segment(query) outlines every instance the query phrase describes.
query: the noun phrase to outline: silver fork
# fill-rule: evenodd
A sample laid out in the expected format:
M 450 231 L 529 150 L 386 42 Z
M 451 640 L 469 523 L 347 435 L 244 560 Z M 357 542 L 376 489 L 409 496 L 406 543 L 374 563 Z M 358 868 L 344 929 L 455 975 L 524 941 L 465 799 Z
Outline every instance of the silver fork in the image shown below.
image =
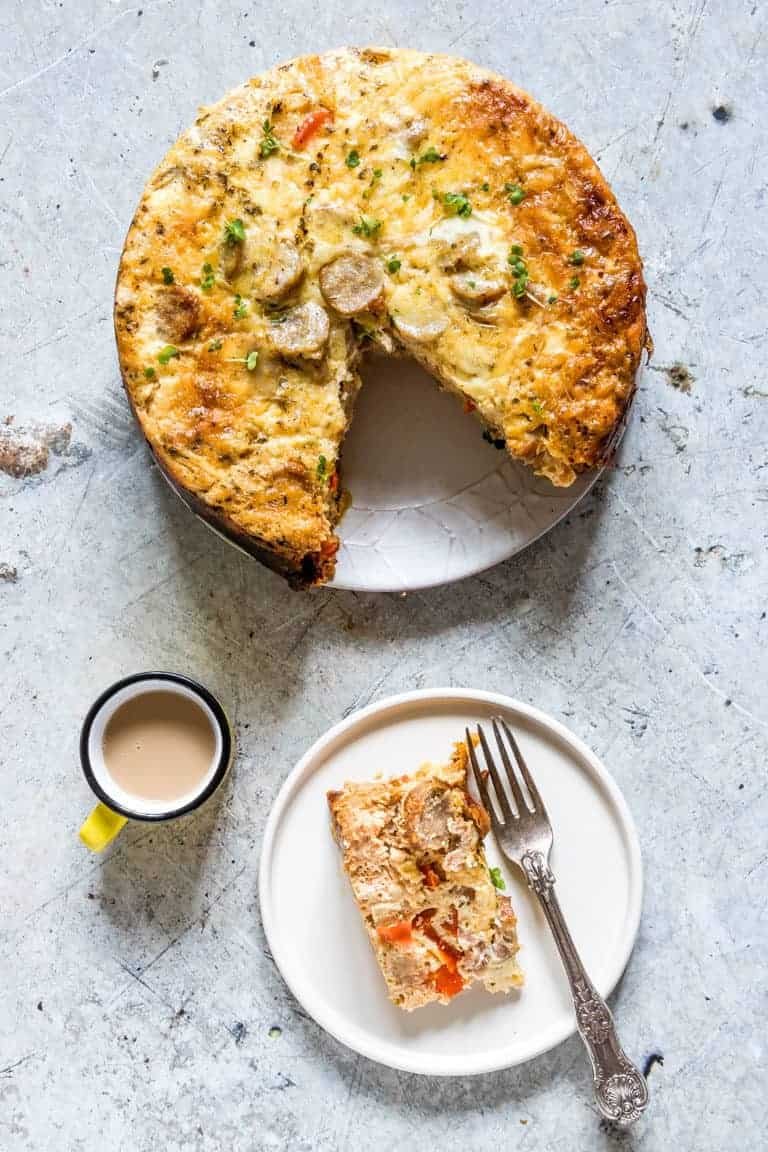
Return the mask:
M 552 932 L 567 974 L 574 1004 L 578 1029 L 591 1059 L 596 1102 L 601 1115 L 622 1127 L 631 1124 L 641 1115 L 649 1102 L 646 1080 L 620 1047 L 611 1012 L 590 981 L 574 944 L 555 893 L 555 878 L 549 865 L 553 836 L 552 827 L 541 796 L 524 760 L 512 731 L 502 718 L 494 718 L 492 724 L 513 806 L 481 725 L 476 726 L 487 769 L 481 769 L 469 729 L 465 729 L 468 752 L 478 790 L 491 819 L 494 833 L 503 855 L 522 871 L 528 884 L 536 895 Z M 519 774 L 515 771 L 502 732 L 512 750 Z M 497 804 L 492 804 L 488 782 L 490 777 Z M 525 798 L 520 778 L 526 787 L 529 799 Z

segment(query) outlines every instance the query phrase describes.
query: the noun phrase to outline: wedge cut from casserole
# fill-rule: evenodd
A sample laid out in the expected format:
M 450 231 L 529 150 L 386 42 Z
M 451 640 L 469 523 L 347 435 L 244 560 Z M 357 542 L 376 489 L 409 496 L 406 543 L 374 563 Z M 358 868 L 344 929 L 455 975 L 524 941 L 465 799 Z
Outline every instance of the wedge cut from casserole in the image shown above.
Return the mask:
M 481 843 L 490 826 L 487 813 L 467 792 L 467 753 L 464 744 L 457 744 L 447 766 L 424 765 L 412 775 L 372 782 L 346 784 L 342 790 L 328 793 L 334 835 L 343 853 L 343 864 L 393 1003 L 409 1011 L 434 1001 L 446 1003 L 471 984 L 481 982 L 490 992 L 506 992 L 523 984 L 523 974 L 517 962 L 516 918 L 509 899 L 495 889 Z

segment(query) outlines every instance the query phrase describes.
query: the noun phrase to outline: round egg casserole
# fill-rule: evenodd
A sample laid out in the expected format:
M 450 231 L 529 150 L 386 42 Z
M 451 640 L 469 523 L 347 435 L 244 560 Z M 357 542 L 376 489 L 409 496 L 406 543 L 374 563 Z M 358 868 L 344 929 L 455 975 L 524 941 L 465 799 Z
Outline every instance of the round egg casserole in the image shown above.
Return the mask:
M 162 161 L 145 190 L 126 239 L 116 287 L 115 324 L 123 380 L 137 419 L 161 469 L 195 511 L 237 544 L 300 587 L 326 582 L 333 574 L 338 541 L 334 531 L 344 504 L 338 462 L 367 350 L 413 356 L 481 422 L 489 439 L 560 487 L 604 461 L 630 402 L 646 336 L 644 280 L 635 235 L 594 161 L 564 126 L 513 84 L 462 59 L 398 49 L 344 49 L 293 60 L 249 81 L 200 114 Z

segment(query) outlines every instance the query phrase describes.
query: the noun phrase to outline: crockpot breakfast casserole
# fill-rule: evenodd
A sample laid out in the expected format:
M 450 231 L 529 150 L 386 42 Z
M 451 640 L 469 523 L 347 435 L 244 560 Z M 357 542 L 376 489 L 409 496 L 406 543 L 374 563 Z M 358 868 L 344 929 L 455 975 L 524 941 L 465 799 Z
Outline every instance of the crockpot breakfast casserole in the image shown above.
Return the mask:
M 145 189 L 126 240 L 117 282 L 115 316 L 121 369 L 132 406 L 161 468 L 196 512 L 299 587 L 326 581 L 333 573 L 342 498 L 338 457 L 360 383 L 359 362 L 368 349 L 412 355 L 480 421 L 487 438 L 562 487 L 602 461 L 627 408 L 646 336 L 643 275 L 634 234 L 593 160 L 564 126 L 508 81 L 463 60 L 405 50 L 342 50 L 293 60 L 249 81 L 200 114 L 163 160 Z
M 489 871 L 481 842 L 489 827 L 488 814 L 467 792 L 467 752 L 464 744 L 456 744 L 451 762 L 443 768 L 427 764 L 412 775 L 371 783 L 347 783 L 341 791 L 329 793 L 333 832 L 342 852 L 343 864 L 393 1002 L 408 1011 L 433 1001 L 446 1002 L 474 982 L 481 982 L 491 992 L 505 992 L 522 985 L 523 977 L 517 962 L 516 919 L 509 900 L 496 889 L 503 883 L 496 870 Z

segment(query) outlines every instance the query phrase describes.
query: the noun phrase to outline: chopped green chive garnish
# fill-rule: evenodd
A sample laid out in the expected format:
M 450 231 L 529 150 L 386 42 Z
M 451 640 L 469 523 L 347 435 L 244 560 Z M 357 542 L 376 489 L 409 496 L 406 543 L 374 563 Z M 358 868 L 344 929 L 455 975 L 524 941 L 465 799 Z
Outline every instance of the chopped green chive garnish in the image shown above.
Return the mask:
M 506 886 L 505 881 L 501 873 L 501 869 L 497 867 L 489 868 L 490 877 L 494 887 L 500 890 L 505 890 Z
M 164 266 L 161 270 L 163 281 L 166 285 L 170 285 L 174 283 L 174 276 L 173 272 L 170 267 Z
M 274 129 L 269 119 L 265 119 L 262 124 L 263 133 L 259 148 L 259 155 L 261 159 L 266 159 L 276 152 L 280 150 L 280 144 L 274 134 Z
M 537 400 L 531 400 L 531 406 L 533 410 L 537 415 L 542 415 L 544 408 L 541 402 Z
M 569 289 L 573 291 L 577 290 L 580 285 L 580 279 L 574 276 L 570 279 L 569 284 Z
M 436 193 L 436 197 L 441 201 L 447 213 L 452 215 L 456 215 L 463 218 L 468 218 L 472 213 L 472 207 L 468 197 L 463 193 L 447 192 L 445 193 Z
M 156 378 L 156 371 L 153 367 L 149 366 L 144 368 L 144 375 L 148 380 L 152 380 Z
M 269 1028 L 268 1032 L 268 1036 L 273 1039 L 280 1037 L 282 1034 L 282 1029 L 276 1025 Z
M 219 351 L 222 347 L 223 343 L 221 339 L 217 338 L 208 345 L 208 351 L 211 352 Z
M 361 216 L 359 223 L 353 226 L 352 230 L 354 234 L 368 238 L 375 237 L 381 229 L 382 223 L 380 220 L 365 216 Z
M 583 252 L 579 250 L 575 250 L 568 258 L 568 263 L 575 266 L 579 266 L 583 264 L 585 260 L 585 256 Z
M 215 284 L 215 274 L 213 266 L 207 262 L 202 265 L 202 272 L 200 282 L 201 291 L 210 292 L 213 288 Z
M 244 300 L 238 293 L 235 297 L 235 306 L 233 312 L 234 318 L 238 319 L 242 319 L 246 316 L 248 308 L 248 302 Z
M 162 365 L 167 365 L 171 359 L 179 357 L 181 353 L 175 346 L 167 345 L 158 353 L 158 360 Z
M 482 183 L 481 188 L 482 191 L 487 192 L 489 191 L 489 183 L 486 181 Z
M 403 202 L 407 202 L 411 197 L 411 195 L 409 194 L 402 194 L 402 198 Z
M 528 286 L 529 276 L 527 266 L 523 256 L 523 249 L 521 245 L 516 244 L 511 246 L 508 258 L 508 262 L 512 271 L 513 278 L 512 293 L 515 298 L 519 299 L 526 295 Z
M 525 192 L 519 184 L 513 183 L 505 183 L 505 190 L 508 200 L 514 205 L 519 205 L 525 197 Z
M 553 304 L 557 302 L 559 297 L 555 294 L 553 294 L 548 297 L 548 304 Z
M 325 479 L 327 472 L 327 460 L 325 456 L 321 454 L 318 458 L 316 470 L 317 480 L 322 481 Z
M 228 358 L 225 362 L 242 364 L 246 367 L 248 371 L 255 371 L 258 364 L 259 356 L 258 350 L 254 349 L 242 357 Z
M 363 198 L 366 199 L 370 198 L 373 189 L 379 180 L 380 181 L 383 175 L 383 170 L 380 168 L 374 168 L 369 186 L 363 193 Z
M 399 258 L 395 256 L 391 256 L 386 263 L 386 269 L 391 274 L 397 273 L 401 267 L 401 262 Z
M 447 157 L 447 153 L 440 153 L 434 146 L 430 146 L 419 157 L 412 156 L 410 160 L 410 165 L 413 170 L 424 164 L 444 161 Z
M 241 219 L 233 219 L 226 222 L 224 233 L 224 238 L 227 243 L 232 245 L 243 243 L 246 237 L 245 231 L 245 227 Z
M 345 160 L 346 166 L 351 169 L 358 167 L 360 163 L 360 157 L 358 151 L 352 148 L 349 152 Z

